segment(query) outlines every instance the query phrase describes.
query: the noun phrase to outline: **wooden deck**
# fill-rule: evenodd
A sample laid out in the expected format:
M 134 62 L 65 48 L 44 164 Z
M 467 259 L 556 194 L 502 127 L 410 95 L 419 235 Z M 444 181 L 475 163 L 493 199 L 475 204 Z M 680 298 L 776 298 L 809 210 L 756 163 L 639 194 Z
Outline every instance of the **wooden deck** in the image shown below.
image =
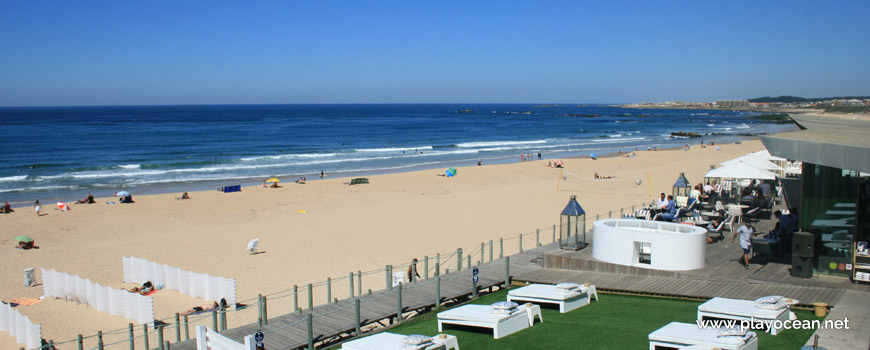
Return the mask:
M 345 299 L 338 302 L 316 306 L 313 311 L 305 311 L 269 318 L 268 324 L 260 328 L 256 322 L 221 332 L 223 335 L 242 343 L 244 336 L 253 334 L 260 329 L 265 335 L 264 345 L 269 349 L 293 349 L 307 347 L 308 342 L 306 318 L 308 314 L 313 314 L 313 331 L 315 343 L 325 346 L 351 336 L 356 327 L 354 299 Z M 398 315 L 397 289 L 376 291 L 362 296 L 360 306 L 361 325 L 365 326 L 380 322 L 389 322 Z M 405 284 L 402 289 L 402 310 L 405 315 L 416 311 L 429 309 L 435 306 L 436 286 L 434 276 L 428 280 Z M 463 271 L 441 275 L 441 304 L 470 297 L 472 287 L 470 270 L 464 268 Z M 553 244 L 510 256 L 510 275 L 525 274 L 541 268 L 540 260 L 544 252 L 554 249 Z M 479 290 L 498 286 L 504 282 L 505 274 L 504 258 L 479 265 Z M 193 339 L 171 344 L 171 349 L 192 350 L 197 348 Z

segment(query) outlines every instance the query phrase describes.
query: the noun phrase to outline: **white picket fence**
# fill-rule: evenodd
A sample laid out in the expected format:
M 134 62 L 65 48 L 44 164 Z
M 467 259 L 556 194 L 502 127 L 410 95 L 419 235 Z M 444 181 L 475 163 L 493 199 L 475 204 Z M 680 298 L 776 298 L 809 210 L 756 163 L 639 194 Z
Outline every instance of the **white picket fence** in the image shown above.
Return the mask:
M 229 306 L 236 304 L 236 280 L 186 271 L 178 268 L 149 261 L 144 259 L 132 257 L 123 257 L 123 277 L 125 282 L 142 283 L 149 281 L 156 285 L 161 283 L 166 288 L 197 298 L 215 301 L 225 298 Z
M 204 326 L 196 326 L 196 340 L 197 350 L 255 350 L 255 344 L 253 335 L 245 336 L 244 343 L 239 343 L 231 339 L 219 334 L 215 331 Z
M 16 343 L 25 344 L 28 349 L 38 349 L 41 345 L 41 325 L 32 323 L 28 317 L 22 315 L 8 304 L 0 303 L 0 331 L 4 331 L 16 338 Z
M 81 277 L 42 268 L 42 273 L 44 293 L 45 297 L 53 297 L 86 304 L 90 307 L 117 316 L 121 316 L 133 320 L 140 324 L 154 322 L 154 311 L 152 298 L 143 296 L 139 294 L 104 286 Z

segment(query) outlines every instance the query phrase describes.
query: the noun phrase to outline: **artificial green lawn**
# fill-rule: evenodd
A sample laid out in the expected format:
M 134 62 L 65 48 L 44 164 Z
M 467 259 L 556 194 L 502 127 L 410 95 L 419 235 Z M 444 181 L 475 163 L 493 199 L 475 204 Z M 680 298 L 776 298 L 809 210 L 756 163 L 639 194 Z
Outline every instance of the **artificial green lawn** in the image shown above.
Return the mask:
M 601 300 L 564 314 L 559 313 L 555 305 L 542 305 L 543 323 L 536 322 L 534 326 L 497 340 L 493 338 L 491 330 L 480 328 L 452 327 L 442 332 L 457 336 L 462 350 L 487 349 L 638 349 L 649 349 L 648 334 L 671 322 L 695 323 L 699 302 L 608 294 L 599 294 Z M 775 336 L 762 332 L 756 332 L 759 337 L 759 349 L 799 349 L 811 336 L 814 330 L 793 330 L 789 329 Z M 387 331 L 406 335 L 417 334 L 432 336 L 438 333 L 436 313 L 430 313 L 405 322 Z M 479 298 L 471 303 L 477 304 L 489 304 L 506 299 L 506 290 Z M 809 311 L 794 310 L 799 319 L 820 319 Z

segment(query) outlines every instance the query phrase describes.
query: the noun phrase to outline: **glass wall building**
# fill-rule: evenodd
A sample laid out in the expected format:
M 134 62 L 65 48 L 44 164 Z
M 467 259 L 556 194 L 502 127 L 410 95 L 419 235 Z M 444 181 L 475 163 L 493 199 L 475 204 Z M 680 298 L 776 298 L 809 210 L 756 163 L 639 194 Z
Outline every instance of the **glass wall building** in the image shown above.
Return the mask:
M 870 255 L 865 248 L 870 240 L 870 225 L 867 220 L 870 209 L 870 139 L 870 122 L 844 119 L 792 116 L 803 130 L 761 137 L 763 143 L 772 155 L 802 162 L 799 219 L 800 230 L 814 236 L 813 266 L 815 274 L 837 275 L 861 281 L 870 281 Z

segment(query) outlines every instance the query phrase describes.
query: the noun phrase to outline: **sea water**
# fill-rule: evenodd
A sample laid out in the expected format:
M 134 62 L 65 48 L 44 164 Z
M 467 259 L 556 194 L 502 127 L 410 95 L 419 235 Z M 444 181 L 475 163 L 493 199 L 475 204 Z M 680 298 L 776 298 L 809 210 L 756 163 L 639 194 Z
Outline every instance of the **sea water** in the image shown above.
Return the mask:
M 518 104 L 366 104 L 358 105 L 246 105 L 0 108 L 0 200 L 21 204 L 35 200 L 70 200 L 84 197 L 89 191 L 100 197 L 122 189 L 140 193 L 193 190 L 229 185 L 258 183 L 273 176 L 286 181 L 305 176 L 309 181 L 318 178 L 321 171 L 332 177 L 483 164 L 517 162 L 523 153 L 541 154 L 546 159 L 631 151 L 653 147 L 674 147 L 701 142 L 727 142 L 739 139 L 741 133 L 772 133 L 795 128 L 754 119 L 751 112 L 711 110 L 675 110 L 629 109 L 599 105 L 542 106 Z M 676 131 L 725 134 L 698 138 L 674 138 L 670 133 Z

